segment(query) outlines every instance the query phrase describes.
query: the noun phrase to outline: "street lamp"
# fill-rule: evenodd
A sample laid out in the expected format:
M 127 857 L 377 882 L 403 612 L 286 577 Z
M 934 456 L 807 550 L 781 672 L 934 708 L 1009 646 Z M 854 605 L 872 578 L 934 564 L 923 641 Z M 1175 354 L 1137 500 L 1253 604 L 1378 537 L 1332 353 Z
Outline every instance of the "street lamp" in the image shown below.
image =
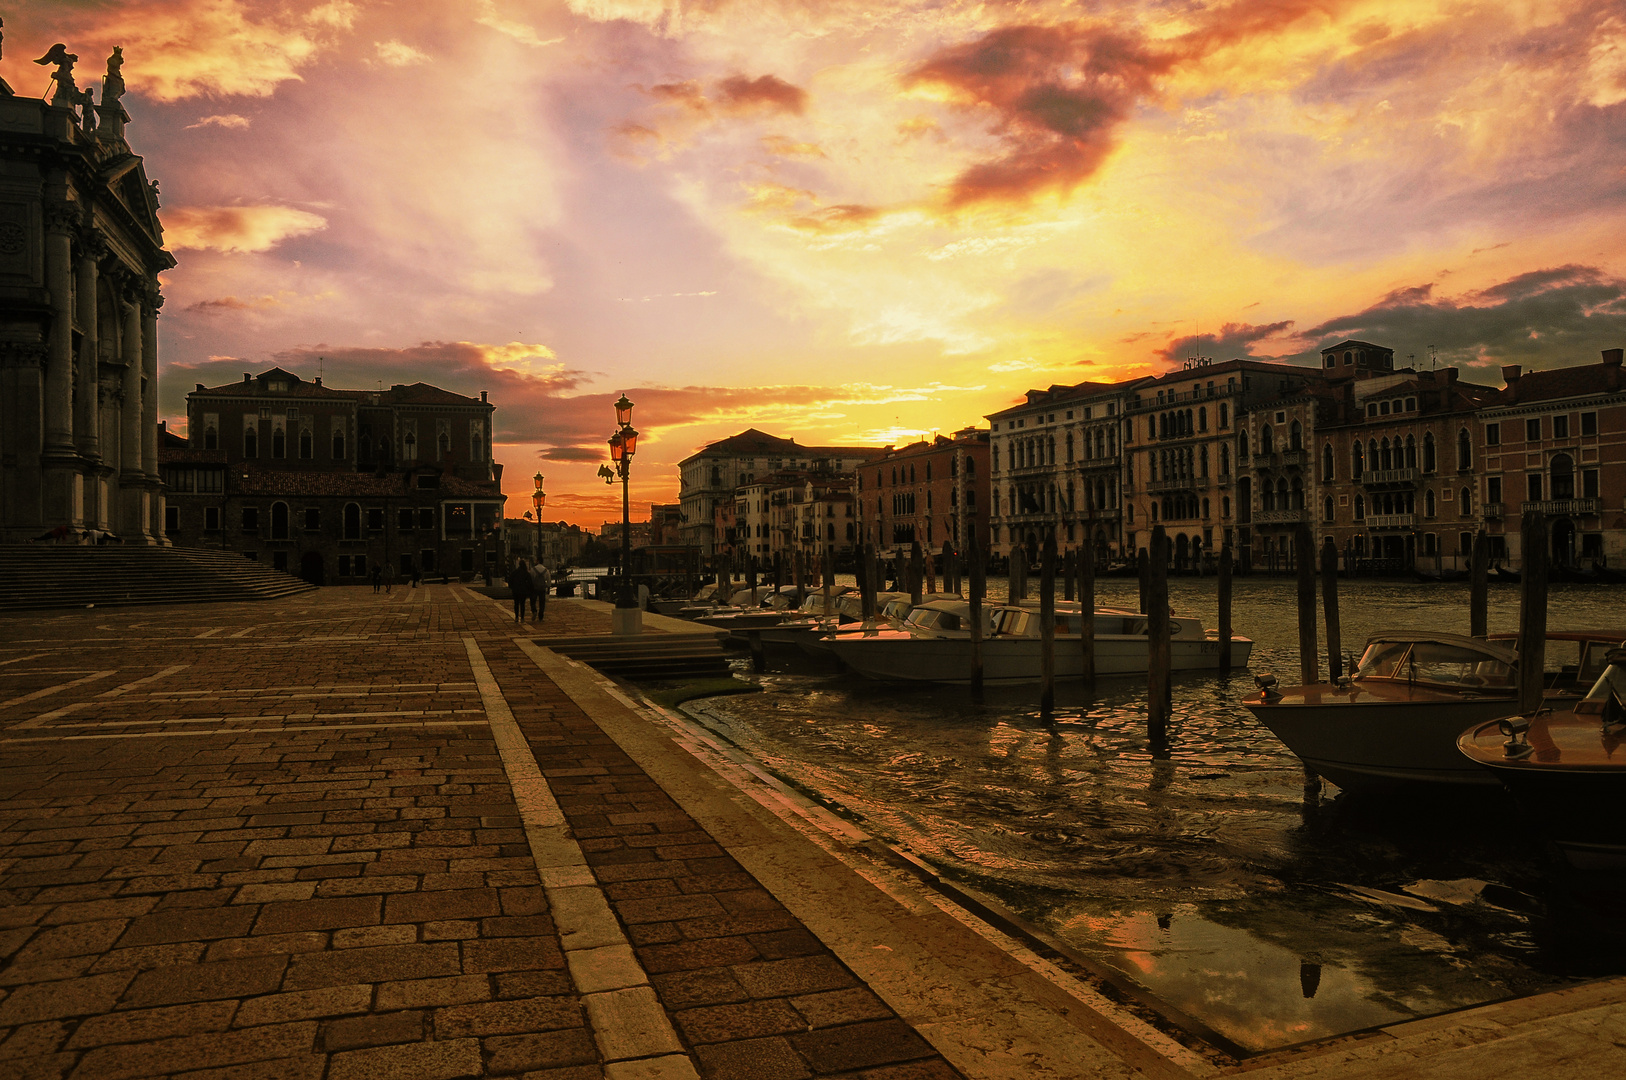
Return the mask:
M 630 519 L 629 480 L 631 463 L 635 453 L 639 433 L 630 425 L 634 403 L 623 394 L 613 405 L 619 430 L 609 438 L 610 456 L 614 465 L 613 473 L 609 468 L 601 468 L 600 473 L 610 485 L 619 477 L 623 490 L 623 505 L 621 575 L 621 585 L 616 606 L 623 609 L 637 607 L 632 591 L 630 573 Z
M 532 498 L 537 528 L 537 539 L 533 562 L 541 563 L 542 537 L 542 521 L 543 511 L 546 501 L 546 495 L 543 490 L 544 476 L 539 472 L 533 476 L 534 488 Z

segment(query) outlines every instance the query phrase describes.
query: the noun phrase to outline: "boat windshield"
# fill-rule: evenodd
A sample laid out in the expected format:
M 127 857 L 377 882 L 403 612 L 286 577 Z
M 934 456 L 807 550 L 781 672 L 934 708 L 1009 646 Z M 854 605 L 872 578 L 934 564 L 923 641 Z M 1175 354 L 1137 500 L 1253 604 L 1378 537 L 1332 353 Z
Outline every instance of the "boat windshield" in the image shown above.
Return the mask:
M 906 622 L 913 626 L 925 628 L 945 630 L 957 630 L 962 628 L 962 621 L 957 613 L 935 608 L 917 608 L 910 612 Z
M 1513 686 L 1513 670 L 1506 662 L 1471 648 L 1444 642 L 1423 641 L 1381 641 L 1370 644 L 1360 662 L 1356 677 L 1395 679 L 1464 686 L 1505 688 Z

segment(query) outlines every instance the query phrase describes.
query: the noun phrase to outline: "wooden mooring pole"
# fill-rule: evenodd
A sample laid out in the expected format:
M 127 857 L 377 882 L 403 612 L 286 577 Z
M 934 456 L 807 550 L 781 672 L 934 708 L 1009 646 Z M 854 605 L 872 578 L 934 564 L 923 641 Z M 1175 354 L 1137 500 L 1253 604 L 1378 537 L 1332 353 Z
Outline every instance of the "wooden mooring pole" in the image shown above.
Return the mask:
M 1488 599 L 1489 537 L 1483 528 L 1476 532 L 1473 542 L 1470 564 L 1470 635 L 1483 640 L 1488 635 Z
M 1027 562 L 1025 548 L 1019 544 L 1012 548 L 1009 560 L 1007 600 L 1010 604 L 1019 604 L 1026 596 Z
M 1545 638 L 1547 622 L 1547 585 L 1548 571 L 1547 528 L 1545 516 L 1536 510 L 1523 514 L 1521 534 L 1522 586 L 1519 626 L 1518 653 L 1519 709 L 1524 716 L 1533 715 L 1542 705 L 1544 685 Z
M 911 543 L 908 567 L 909 590 L 912 604 L 918 606 L 923 602 L 923 557 L 920 543 L 917 539 Z
M 1149 589 L 1150 561 L 1147 549 L 1141 549 L 1138 553 L 1137 558 L 1139 582 L 1139 604 L 1141 613 L 1150 614 L 1149 599 Z
M 1062 564 L 1063 590 L 1063 599 L 1070 602 L 1075 599 L 1076 576 L 1077 570 L 1077 554 L 1075 550 L 1070 549 L 1064 554 Z
M 967 552 L 970 573 L 969 590 L 969 613 L 972 650 L 971 691 L 974 699 L 980 700 L 983 690 L 983 624 L 982 611 L 986 580 L 984 558 L 973 531 L 968 539 Z
M 1315 549 L 1309 523 L 1301 522 L 1294 532 L 1294 555 L 1297 574 L 1298 625 L 1301 684 L 1312 685 L 1318 682 L 1319 666 L 1317 656 L 1317 633 L 1315 609 Z
M 1039 600 L 1040 604 L 1039 613 L 1041 637 L 1041 715 L 1048 718 L 1054 711 L 1055 674 L 1055 587 L 1057 552 L 1054 529 L 1047 531 L 1043 549 Z
M 1153 527 L 1150 552 L 1141 552 L 1147 585 L 1144 607 L 1147 618 L 1148 656 L 1148 739 L 1155 755 L 1167 747 L 1167 726 L 1172 704 L 1170 634 L 1167 586 L 1168 540 L 1162 524 Z
M 1222 542 L 1220 553 L 1218 571 L 1218 619 L 1219 667 L 1222 672 L 1228 672 L 1232 666 L 1232 638 L 1233 634 L 1231 617 L 1232 595 L 1232 554 L 1229 542 Z
M 1092 683 L 1095 676 L 1094 649 L 1094 623 L 1093 612 L 1095 604 L 1094 549 L 1087 542 L 1080 548 L 1077 562 L 1078 576 L 1078 596 L 1081 612 L 1081 676 Z
M 1321 570 L 1323 607 L 1329 663 L 1329 682 L 1336 683 L 1343 673 L 1343 663 L 1337 581 L 1339 553 L 1332 538 L 1328 537 L 1323 544 L 1321 555 Z

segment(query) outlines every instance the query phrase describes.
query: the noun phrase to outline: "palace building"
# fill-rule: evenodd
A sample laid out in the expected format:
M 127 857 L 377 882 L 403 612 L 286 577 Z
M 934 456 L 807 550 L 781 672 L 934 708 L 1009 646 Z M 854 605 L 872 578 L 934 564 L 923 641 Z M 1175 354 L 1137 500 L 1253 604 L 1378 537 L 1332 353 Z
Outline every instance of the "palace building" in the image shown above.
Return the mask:
M 72 74 L 77 57 L 58 44 L 39 62 L 55 66 L 51 100 L 20 97 L 0 80 L 0 541 L 26 541 L 51 536 L 61 540 L 117 539 L 134 544 L 164 544 L 164 497 L 158 467 L 158 274 L 176 264 L 164 247 L 157 188 L 126 139 L 120 48 L 109 57 L 99 106 L 92 89 L 79 90 Z

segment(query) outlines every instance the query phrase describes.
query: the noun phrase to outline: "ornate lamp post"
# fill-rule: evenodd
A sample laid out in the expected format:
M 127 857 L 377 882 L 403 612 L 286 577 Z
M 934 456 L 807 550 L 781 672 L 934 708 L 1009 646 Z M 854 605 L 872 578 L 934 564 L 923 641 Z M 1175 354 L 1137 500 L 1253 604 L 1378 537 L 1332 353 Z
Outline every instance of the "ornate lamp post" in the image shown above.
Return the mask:
M 533 555 L 533 562 L 541 563 L 542 539 L 542 515 L 546 500 L 546 495 L 543 489 L 544 476 L 539 472 L 533 476 L 534 490 L 532 498 L 537 528 L 536 545 Z
M 632 632 L 641 627 L 641 618 L 630 613 L 638 610 L 632 590 L 630 574 L 630 519 L 629 482 L 631 462 L 634 456 L 639 433 L 630 425 L 634 403 L 623 394 L 614 404 L 619 429 L 609 440 L 610 455 L 615 468 L 601 467 L 600 473 L 610 485 L 619 477 L 622 486 L 623 506 L 621 572 L 621 585 L 616 601 L 617 617 L 613 624 L 621 632 Z

